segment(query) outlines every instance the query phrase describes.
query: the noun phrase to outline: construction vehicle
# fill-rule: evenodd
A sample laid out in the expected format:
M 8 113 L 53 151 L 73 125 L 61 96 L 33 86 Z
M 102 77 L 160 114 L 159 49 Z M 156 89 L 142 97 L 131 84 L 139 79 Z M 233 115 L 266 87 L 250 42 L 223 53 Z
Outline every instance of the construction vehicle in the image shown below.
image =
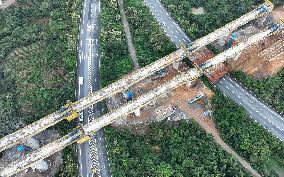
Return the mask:
M 114 121 L 118 118 L 122 117 L 129 114 L 142 107 L 152 102 L 164 94 L 169 92 L 187 82 L 192 81 L 196 79 L 200 76 L 199 72 L 195 69 L 191 69 L 186 72 L 176 76 L 171 80 L 162 85 L 139 97 L 135 100 L 127 103 L 121 108 L 104 115 L 85 125 L 81 127 L 76 127 L 72 132 L 57 140 L 44 146 L 38 150 L 34 151 L 27 155 L 26 159 L 20 159 L 11 163 L 4 169 L 0 171 L 0 176 L 9 176 L 27 168 L 30 167 L 36 162 L 49 156 L 54 153 L 59 151 L 65 147 L 75 142 L 82 143 L 86 141 L 90 138 L 90 135 L 94 134 L 98 130 Z
M 225 48 L 228 49 L 234 46 L 240 42 L 237 40 L 237 34 L 236 33 L 232 33 L 232 35 L 230 35 L 230 37 L 226 40 L 225 44 Z
M 175 62 L 180 61 L 187 55 L 182 49 L 180 49 L 166 56 L 143 68 L 141 68 L 134 72 L 126 76 L 104 88 L 97 91 L 89 95 L 88 96 L 68 105 L 68 106 L 60 110 L 48 115 L 37 121 L 13 133 L 1 138 L 0 143 L 0 152 L 15 145 L 21 143 L 25 139 L 27 139 L 44 130 L 49 127 L 54 125 L 62 120 L 66 119 L 66 116 L 70 116 L 67 120 L 72 120 L 77 117 L 79 112 L 84 109 L 108 97 L 117 93 L 122 92 L 141 80 L 159 70 L 166 67 Z M 227 36 L 229 34 L 238 27 L 243 25 L 263 15 L 269 13 L 273 8 L 273 4 L 267 1 L 259 7 L 262 8 L 257 8 L 224 26 L 205 36 L 191 43 L 188 50 L 190 51 L 190 53 L 195 51 L 203 47 L 219 38 Z M 70 113 L 64 113 L 66 112 L 72 112 Z
M 43 159 L 56 152 L 57 152 L 70 144 L 76 142 L 83 142 L 90 138 L 90 134 L 111 123 L 117 119 L 134 111 L 137 109 L 142 107 L 156 99 L 161 95 L 166 93 L 186 82 L 191 81 L 199 77 L 201 68 L 197 66 L 199 69 L 192 69 L 187 73 L 179 75 L 170 81 L 159 87 L 140 97 L 136 100 L 128 103 L 124 106 L 99 118 L 88 124 L 71 132 L 71 133 L 29 154 L 25 160 L 20 160 L 13 162 L 0 172 L 0 176 L 9 176 L 27 168 L 37 161 Z M 16 132 L 5 137 L 0 140 L 0 151 L 10 147 L 20 142 L 24 139 L 32 136 L 64 119 L 68 116 L 75 114 L 74 112 L 78 112 L 83 109 L 109 96 L 119 92 L 125 90 L 134 84 L 162 68 L 174 62 L 182 59 L 186 54 L 184 50 L 181 49 L 157 61 L 150 65 L 140 69 L 130 74 L 105 88 L 94 93 L 87 97 L 70 104 L 61 110 L 58 111 Z M 256 18 L 262 14 L 263 10 L 259 10 L 257 9 L 221 28 L 206 36 L 200 40 L 195 41 L 193 46 L 197 46 L 189 51 L 194 51 L 198 48 L 202 47 L 220 37 L 224 37 L 239 26 L 245 24 L 249 21 Z M 232 49 L 232 51 L 223 53 L 213 58 L 213 61 L 218 59 L 218 56 L 227 58 L 231 54 L 242 47 L 236 49 L 235 47 L 247 45 L 254 40 L 256 41 L 271 33 L 271 31 L 266 31 L 253 37 L 252 41 L 247 41 L 244 43 L 240 43 Z M 271 6 L 267 5 L 265 13 L 271 11 Z M 282 25 L 274 29 L 273 32 L 278 32 Z M 70 114 L 66 114 L 66 112 L 71 112 Z
M 155 80 L 159 78 L 161 78 L 165 76 L 166 76 L 167 72 L 166 74 L 166 69 L 162 68 L 164 69 L 161 69 L 153 74 L 152 76 L 153 78 L 151 79 Z
M 190 104 L 192 104 L 197 101 L 204 97 L 206 95 L 202 92 L 198 92 L 198 94 L 192 99 L 187 102 Z
M 204 63 L 200 64 L 199 67 L 203 70 L 207 69 L 220 63 L 222 63 L 227 59 L 240 52 L 251 45 L 259 41 L 264 38 L 269 36 L 282 30 L 284 26 L 284 21 L 282 20 L 277 20 L 267 29 L 257 34 L 250 37 L 243 42 L 229 49 L 213 58 L 212 58 Z
M 127 98 L 127 101 L 131 101 L 133 98 L 133 92 L 130 90 L 128 90 L 126 94 Z
M 32 152 L 33 153 L 28 154 L 27 158 L 18 160 L 13 162 L 6 167 L 0 172 L 0 176 L 10 176 L 33 165 L 36 162 L 45 158 L 71 144 L 75 142 L 82 143 L 90 138 L 90 135 L 94 133 L 101 128 L 111 123 L 117 119 L 129 114 L 142 107 L 150 103 L 161 95 L 166 93 L 189 81 L 192 81 L 201 76 L 200 70 L 194 68 L 189 70 L 188 72 L 177 76 L 170 81 L 164 84 L 137 98 L 137 100 L 129 102 L 124 106 L 101 117 L 82 127 L 76 129 L 69 134 L 49 144 L 42 147 L 42 148 Z M 236 51 L 240 50 L 244 47 L 247 47 L 248 45 L 258 41 L 269 35 L 273 32 L 276 32 L 282 29 L 284 25 L 283 21 L 278 21 L 277 28 L 272 27 L 251 37 L 247 40 L 238 44 L 237 46 L 233 47 L 222 53 L 212 58 L 212 61 L 218 61 L 222 58 L 227 58 L 231 56 Z M 67 106 L 65 111 L 71 108 L 74 109 L 74 104 Z

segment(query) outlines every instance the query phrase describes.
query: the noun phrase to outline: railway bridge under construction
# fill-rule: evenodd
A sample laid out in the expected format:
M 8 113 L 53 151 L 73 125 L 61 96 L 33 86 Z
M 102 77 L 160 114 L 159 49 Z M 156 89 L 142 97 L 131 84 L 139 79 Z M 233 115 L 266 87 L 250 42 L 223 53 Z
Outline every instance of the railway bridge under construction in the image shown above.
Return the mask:
M 223 52 L 205 61 L 194 60 L 194 56 L 197 51 L 201 50 L 208 44 L 222 37 L 225 37 L 238 28 L 257 18 L 268 14 L 274 7 L 271 2 L 267 1 L 257 8 L 211 33 L 191 43 L 187 46 L 181 45 L 180 49 L 152 63 L 129 74 L 108 86 L 97 91 L 73 103 L 69 102 L 57 111 L 19 130 L 0 139 L 0 152 L 13 146 L 24 142 L 29 138 L 65 119 L 71 121 L 79 116 L 79 112 L 84 109 L 117 93 L 122 92 L 155 72 L 169 65 L 186 57 L 189 58 L 195 67 L 175 77 L 171 80 L 132 101 L 127 103 L 121 107 L 98 118 L 86 125 L 76 128 L 72 132 L 61 138 L 40 148 L 33 151 L 23 159 L 16 160 L 5 167 L 1 169 L 0 176 L 9 176 L 33 166 L 39 161 L 61 150 L 67 146 L 75 142 L 82 143 L 90 139 L 95 132 L 101 128 L 111 123 L 121 117 L 127 115 L 159 98 L 160 96 L 169 92 L 183 84 L 192 82 L 203 74 L 207 76 L 212 83 L 215 83 L 228 72 L 222 63 L 249 46 L 254 44 L 266 37 L 281 32 L 284 27 L 284 20 L 279 20 L 275 21 L 267 28 L 243 41 Z M 280 122 L 279 126 L 284 127 L 284 123 Z

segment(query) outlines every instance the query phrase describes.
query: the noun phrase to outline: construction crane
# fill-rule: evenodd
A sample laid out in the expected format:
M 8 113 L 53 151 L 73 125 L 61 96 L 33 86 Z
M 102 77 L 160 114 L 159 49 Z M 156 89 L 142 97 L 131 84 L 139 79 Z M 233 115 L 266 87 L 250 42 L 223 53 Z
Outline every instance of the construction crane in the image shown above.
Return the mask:
M 15 161 L 10 164 L 3 169 L 0 174 L 2 176 L 9 176 L 14 174 L 36 164 L 40 160 L 44 159 L 52 154 L 61 150 L 65 147 L 75 142 L 82 143 L 90 139 L 93 134 L 98 130 L 103 127 L 126 115 L 127 115 L 144 106 L 150 103 L 157 98 L 162 95 L 169 92 L 184 83 L 190 81 L 197 79 L 201 74 L 200 69 L 191 69 L 187 72 L 182 74 L 175 77 L 171 80 L 155 89 L 152 90 L 133 101 L 128 102 L 123 106 L 107 114 L 96 119 L 92 122 L 82 127 L 78 127 L 69 134 L 27 155 L 25 159 L 21 160 Z M 278 32 L 282 29 L 284 25 L 283 21 L 279 21 L 276 23 L 267 30 L 264 31 L 253 36 L 247 40 L 238 44 L 241 46 L 247 46 L 252 43 L 252 41 L 256 42 L 260 40 L 268 34 Z M 236 46 L 216 56 L 211 59 L 213 61 L 218 60 L 223 57 L 226 58 L 231 54 L 241 49 L 240 47 Z M 230 50 L 231 52 L 226 52 Z
M 71 121 L 79 116 L 79 112 L 84 109 L 110 96 L 123 91 L 127 89 L 136 83 L 142 80 L 148 76 L 165 67 L 175 62 L 183 59 L 186 55 L 183 49 L 180 49 L 164 57 L 145 67 L 135 71 L 128 75 L 104 88 L 101 89 L 84 98 L 81 99 L 73 103 L 69 102 L 59 110 L 29 125 L 19 130 L 0 139 L 0 152 L 17 144 L 23 143 L 25 140 L 65 119 Z M 267 1 L 256 9 L 244 15 L 223 27 L 192 43 L 189 48 L 190 51 L 193 52 L 219 38 L 226 36 L 238 27 L 245 24 L 254 19 L 265 14 L 269 13 L 273 8 L 273 4 Z

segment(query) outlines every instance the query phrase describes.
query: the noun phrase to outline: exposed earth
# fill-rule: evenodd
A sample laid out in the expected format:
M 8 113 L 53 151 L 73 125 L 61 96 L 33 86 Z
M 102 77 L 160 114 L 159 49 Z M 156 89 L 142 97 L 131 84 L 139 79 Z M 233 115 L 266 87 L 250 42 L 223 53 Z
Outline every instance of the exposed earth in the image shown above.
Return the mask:
M 276 74 L 284 65 L 284 36 L 280 35 L 276 35 L 278 36 L 272 36 L 268 37 L 256 44 L 243 51 L 242 53 L 236 62 L 229 62 L 230 67 L 231 69 L 236 71 L 241 70 L 247 74 L 254 76 L 256 78 L 263 78 L 272 76 Z
M 274 75 L 283 68 L 284 64 L 284 33 L 283 29 L 281 34 L 281 32 L 276 35 L 269 36 L 256 44 L 249 47 L 243 51 L 236 62 L 232 61 L 228 62 L 231 69 L 235 71 L 241 70 L 242 71 L 249 75 L 251 75 L 256 78 L 264 78 L 269 77 Z M 267 18 L 267 19 L 271 18 L 275 19 L 284 18 L 284 7 L 282 6 L 273 10 L 273 11 Z
M 184 104 L 190 106 L 188 101 L 194 98 L 199 93 L 204 94 L 204 97 L 193 104 L 191 104 L 192 108 L 190 112 L 193 116 L 204 117 L 203 113 L 206 112 L 205 106 L 205 102 L 213 96 L 213 92 L 211 91 L 198 80 L 193 82 L 189 88 L 186 83 L 173 91 L 169 93 L 162 95 L 160 98 L 148 105 L 147 105 L 140 109 L 140 116 L 135 116 L 134 113 L 127 116 L 113 123 L 113 126 L 135 126 L 143 124 L 148 124 L 157 121 L 161 121 L 168 117 L 174 113 L 177 114 L 179 109 L 178 108 L 180 104 Z M 154 76 L 149 77 L 131 87 L 130 89 L 134 94 L 134 99 L 147 92 L 170 80 L 180 72 L 189 69 L 184 63 L 180 62 L 178 70 L 173 69 L 172 66 L 167 67 L 165 76 L 158 78 Z M 112 110 L 121 106 L 127 102 L 127 101 L 123 94 L 117 94 L 112 97 L 107 101 L 108 109 Z
M 35 169 L 30 168 L 25 171 L 16 174 L 15 177 L 50 177 L 55 176 L 56 172 L 58 171 L 63 160 L 62 161 L 62 156 L 61 152 L 58 152 L 45 159 L 48 165 L 48 170 L 44 171 L 42 171 Z M 23 158 L 30 152 L 28 151 L 21 153 L 19 153 L 16 148 L 17 147 L 13 147 L 5 151 L 1 159 L 0 160 L 0 167 L 4 166 L 15 160 Z M 51 142 L 59 138 L 61 136 L 60 135 L 57 131 L 53 130 L 47 130 L 40 133 L 33 137 L 35 139 L 39 142 L 40 146 L 42 146 Z
M 210 118 L 210 114 L 208 115 L 204 113 L 210 111 L 210 99 L 215 95 L 212 91 L 202 84 L 201 80 L 197 80 L 189 86 L 185 84 L 179 87 L 171 92 L 166 94 L 158 99 L 154 102 L 148 105 L 141 108 L 141 115 L 137 116 L 133 113 L 113 123 L 112 126 L 119 129 L 129 129 L 133 132 L 141 134 L 145 133 L 147 129 L 147 124 L 157 121 L 177 121 L 181 119 L 194 119 L 207 133 L 212 135 L 217 144 L 218 144 L 227 152 L 233 156 L 251 173 L 255 176 L 260 176 L 257 171 L 252 168 L 248 162 L 247 162 L 230 148 L 221 138 L 213 120 Z M 136 90 L 151 90 L 152 87 L 158 83 L 157 81 L 153 83 L 153 76 L 148 78 L 143 82 L 137 84 L 131 89 L 137 94 Z M 117 107 L 121 106 L 125 102 L 125 98 L 121 95 L 117 95 L 108 101 L 109 109 L 112 110 Z M 161 82 L 165 82 L 165 80 L 170 80 L 177 72 L 172 68 L 167 66 L 167 74 L 165 77 L 161 78 Z M 201 94 L 202 92 L 204 95 L 203 97 L 193 102 L 191 102 L 196 96 Z M 181 68 L 185 69 L 187 67 L 183 64 L 179 64 Z M 116 104 L 110 104 L 114 102 L 114 99 Z
M 217 144 L 218 144 L 226 151 L 238 159 L 239 162 L 249 171 L 255 176 L 260 176 L 256 171 L 252 169 L 249 163 L 248 163 L 232 150 L 221 138 L 213 120 L 210 117 L 210 98 L 214 95 L 208 88 L 203 85 L 201 81 L 197 80 L 189 87 L 185 84 L 170 92 L 162 96 L 157 100 L 135 112 L 114 122 L 112 126 L 119 129 L 129 129 L 134 132 L 139 133 L 144 133 L 147 129 L 147 125 L 152 122 L 159 121 L 174 121 L 182 119 L 194 119 L 207 133 L 212 135 Z M 257 78 L 263 78 L 272 76 L 278 72 L 284 65 L 284 37 L 283 32 L 266 38 L 258 43 L 247 48 L 238 56 L 236 61 L 232 60 L 227 61 L 227 64 L 231 70 L 241 70 L 244 72 Z M 166 67 L 166 75 L 160 78 L 156 79 L 152 76 L 145 79 L 141 82 L 131 87 L 130 89 L 134 94 L 134 99 L 171 79 L 180 72 L 187 70 L 189 68 L 182 62 L 180 62 L 179 68 L 174 70 L 172 66 Z M 240 37 L 239 40 L 241 41 L 253 35 L 263 29 L 260 24 L 261 20 L 257 23 L 252 23 L 236 31 Z M 109 110 L 113 110 L 121 106 L 127 102 L 124 94 L 118 94 L 107 100 L 107 105 Z M 284 7 L 277 7 L 266 19 L 277 18 L 284 18 Z M 204 97 L 191 104 L 188 102 L 201 93 L 204 93 Z M 224 49 L 224 42 L 222 46 L 218 41 L 219 49 Z M 198 11 L 201 9 L 192 9 Z
M 191 13 L 195 15 L 198 15 L 205 14 L 205 11 L 203 7 L 200 7 L 196 8 L 191 8 Z

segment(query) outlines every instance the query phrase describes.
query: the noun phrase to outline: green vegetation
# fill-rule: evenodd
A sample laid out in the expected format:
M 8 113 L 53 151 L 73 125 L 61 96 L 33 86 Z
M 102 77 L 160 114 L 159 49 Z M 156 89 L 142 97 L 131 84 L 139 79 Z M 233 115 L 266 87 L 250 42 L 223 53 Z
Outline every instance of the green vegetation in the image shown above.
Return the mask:
M 113 82 L 129 72 L 134 68 L 128 52 L 128 48 L 119 10 L 117 1 L 111 1 L 101 0 L 101 36 L 100 40 L 101 60 L 101 82 L 103 87 Z M 151 15 L 148 8 L 144 6 L 142 0 L 137 1 L 131 0 L 127 0 L 125 3 L 125 8 L 133 40 L 134 46 L 136 50 L 139 64 L 143 67 L 143 66 L 147 65 L 173 51 L 175 47 L 166 36 L 156 21 Z
M 284 1 L 282 0 L 271 0 L 272 3 L 276 6 L 284 5 Z
M 261 175 L 270 177 L 275 175 L 270 166 L 266 163 L 271 159 L 277 160 L 284 167 L 284 145 L 270 133 L 266 130 L 259 124 L 249 117 L 244 109 L 244 108 L 238 106 L 230 100 L 222 95 L 218 92 L 216 92 L 216 96 L 214 97 L 213 102 L 215 109 L 213 116 L 218 127 L 220 131 L 222 138 L 242 156 L 250 162 L 251 164 Z
M 249 176 L 233 158 L 222 150 L 215 144 L 213 139 L 209 136 L 194 123 L 180 122 L 176 125 L 172 124 L 155 124 L 150 126 L 147 136 L 143 136 L 135 135 L 126 131 L 120 131 L 107 128 L 107 136 L 109 147 L 109 152 L 112 170 L 114 176 L 200 176 L 218 175 L 229 176 Z M 148 64 L 173 51 L 175 47 L 172 45 L 159 27 L 155 20 L 150 14 L 148 8 L 145 7 L 141 1 L 125 0 L 125 8 L 132 35 L 133 40 L 141 66 Z M 117 54 L 110 50 L 109 56 L 114 58 L 107 58 L 111 61 L 120 58 L 130 60 L 128 54 L 120 18 L 119 11 L 115 0 L 108 4 L 102 0 L 102 21 L 101 26 L 103 31 L 111 31 L 115 25 L 116 31 L 120 31 L 120 39 L 124 42 L 125 50 Z M 109 83 L 123 74 L 119 74 L 113 79 L 109 79 L 108 75 L 102 77 L 105 83 Z M 111 44 L 111 40 L 105 40 L 101 40 L 102 46 L 107 46 Z M 120 70 L 120 73 L 128 73 L 128 67 L 126 71 Z M 107 22 L 114 25 L 108 25 L 108 30 L 106 30 Z M 107 38 L 106 36 L 101 36 L 102 39 Z M 104 16 L 109 18 L 104 20 Z M 102 47 L 101 51 L 106 49 Z M 119 19 L 116 21 L 111 19 Z
M 49 0 L 17 0 L 18 6 L 0 11 L 0 70 L 0 138 L 56 110 L 68 100 L 74 100 L 76 60 L 76 48 L 81 2 L 77 0 L 73 1 L 59 0 L 55 1 Z M 213 142 L 215 141 L 203 131 L 195 123 L 182 121 L 175 124 L 161 123 L 151 125 L 146 136 L 135 135 L 128 132 L 108 129 L 107 133 L 112 169 L 114 176 L 191 176 L 249 176 L 233 157 L 229 155 Z M 279 163 L 283 163 L 283 145 L 249 118 L 244 111 L 222 96 L 218 95 L 213 99 L 216 106 L 214 116 L 224 139 L 242 155 L 246 158 L 263 174 L 267 176 L 273 175 L 265 161 L 269 159 Z M 206 34 L 232 20 L 240 14 L 249 10 L 253 1 L 236 1 L 228 3 L 224 0 L 216 2 L 212 1 L 183 1 L 163 0 L 178 21 L 191 37 L 196 38 Z M 106 86 L 132 70 L 132 63 L 128 54 L 127 45 L 119 11 L 116 1 L 101 0 L 101 77 L 102 86 Z M 133 39 L 140 65 L 144 66 L 171 52 L 175 48 L 162 31 L 141 0 L 126 0 L 125 4 Z M 66 148 L 63 152 L 64 163 L 56 176 L 78 176 L 75 145 Z M 206 8 L 207 14 L 196 16 L 188 14 L 189 7 L 202 6 Z M 72 126 L 62 122 L 54 127 L 64 135 Z M 274 88 L 280 88 L 278 92 L 280 105 L 278 109 L 283 111 L 283 96 L 280 92 L 281 85 L 275 84 Z M 264 97 L 268 103 L 272 97 L 266 93 L 259 91 L 259 95 Z M 183 15 L 186 20 L 178 18 Z M 283 80 L 282 73 L 279 77 Z M 246 79 L 248 83 L 254 83 Z
M 266 169 L 273 169 L 277 167 L 284 167 L 284 145 L 279 140 L 275 138 L 269 133 L 261 127 L 254 122 L 250 120 L 248 124 L 246 124 L 246 129 L 242 128 L 242 131 L 239 131 L 235 136 L 229 135 L 228 139 L 232 144 L 235 140 L 235 137 L 242 134 L 242 143 L 233 145 L 239 151 L 247 158 L 259 168 L 264 170 L 263 174 L 267 176 L 272 176 Z M 264 79 L 257 80 L 252 77 L 247 75 L 240 71 L 232 73 L 233 76 L 255 94 L 259 98 L 263 101 L 272 106 L 279 112 L 283 114 L 284 112 L 284 95 L 283 91 L 284 83 L 284 68 L 275 76 Z M 224 135 L 228 135 L 227 131 L 232 131 L 237 129 L 241 127 L 227 127 L 227 130 L 223 126 L 224 131 Z M 241 120 L 234 123 L 227 119 L 227 123 L 232 125 L 238 124 L 245 121 Z M 249 120 L 248 115 L 244 115 L 240 118 L 242 119 Z M 220 119 L 220 124 L 226 124 L 226 120 L 222 118 L 222 122 Z
M 78 176 L 77 157 L 76 148 L 78 148 L 74 145 L 70 145 L 72 146 L 69 146 L 64 149 L 63 150 L 63 163 L 61 167 L 56 175 L 56 177 L 73 177 Z
M 268 159 L 272 159 L 278 162 L 282 167 L 284 164 L 284 148 L 282 143 L 249 117 L 243 108 L 239 107 L 231 101 L 224 97 L 212 86 L 210 88 L 216 91 L 216 95 L 213 100 L 213 104 L 215 105 L 215 110 L 213 115 L 216 123 L 220 131 L 222 138 L 242 156 L 249 161 L 258 172 L 265 176 L 273 176 L 277 175 L 272 171 L 271 165 L 267 164 Z M 191 38 L 196 39 L 205 35 L 222 26 L 259 5 L 252 1 L 233 1 L 229 3 L 224 0 L 218 1 L 218 3 L 211 1 L 187 1 L 161 0 L 181 26 Z M 283 69 L 277 76 L 263 80 L 256 80 L 240 72 L 232 74 L 267 103 L 274 106 L 278 111 L 283 113 L 284 108 L 283 99 Z M 206 13 L 202 15 L 196 15 L 190 14 L 190 9 L 193 7 L 199 7 L 201 6 L 205 9 Z M 283 4 L 283 1 L 274 1 L 275 5 Z
M 123 176 L 146 176 L 167 177 L 174 176 L 178 177 L 197 176 L 226 176 L 230 177 L 237 176 L 250 176 L 238 163 L 233 157 L 229 155 L 218 146 L 215 143 L 212 137 L 205 133 L 195 122 L 180 121 L 173 123 L 157 123 L 151 124 L 147 131 L 146 135 L 136 135 L 127 131 L 119 131 L 111 129 L 107 129 L 106 133 L 108 141 L 109 152 L 113 175 L 118 177 Z
M 176 20 L 183 29 L 184 29 L 188 36 L 194 40 L 203 36 L 221 27 L 237 18 L 261 4 L 262 1 L 257 2 L 257 1 L 248 0 L 236 1 L 218 0 L 218 2 L 211 0 L 193 0 L 195 1 L 181 0 L 178 1 L 174 0 L 161 0 L 171 14 Z M 205 14 L 195 15 L 190 13 L 192 7 L 203 7 L 206 13 Z M 275 0 L 272 2 L 276 5 L 284 4 L 283 0 Z
M 233 76 L 255 94 L 263 101 L 272 106 L 279 112 L 283 114 L 284 112 L 284 90 L 283 92 L 284 84 L 284 69 L 283 69 L 275 76 L 264 79 L 257 80 L 255 79 L 251 76 L 249 76 L 242 72 L 241 71 L 232 73 Z
M 0 11 L 0 16 L 1 20 L 0 27 L 0 78 L 0 114 L 0 138 L 25 125 L 35 121 L 56 110 L 66 103 L 67 100 L 74 100 L 76 60 L 76 49 L 81 3 L 80 1 L 73 1 L 59 0 L 55 1 L 49 0 L 41 0 L 37 1 L 29 0 L 17 0 L 18 5 Z M 67 168 L 71 166 L 77 167 L 76 156 L 74 151 L 75 145 L 64 150 L 64 157 L 65 165 L 61 167 L 61 172 L 57 175 L 62 176 L 77 176 L 77 168 Z M 55 127 L 64 135 L 71 126 L 69 122 L 69 126 L 64 123 L 61 123 Z
M 116 0 L 112 1 L 106 0 L 101 0 L 101 27 L 100 46 L 101 68 L 100 66 L 101 78 L 101 83 L 103 87 L 113 82 L 118 79 L 132 70 L 133 66 L 131 59 L 128 52 L 128 48 L 125 35 L 122 24 L 121 19 L 120 12 Z
M 139 64 L 143 67 L 155 61 L 176 50 L 176 48 L 174 45 L 165 34 L 163 30 L 159 25 L 156 20 L 151 14 L 149 8 L 145 5 L 143 0 L 124 0 L 124 8 L 126 12 L 127 17 L 133 41 L 137 54 Z

